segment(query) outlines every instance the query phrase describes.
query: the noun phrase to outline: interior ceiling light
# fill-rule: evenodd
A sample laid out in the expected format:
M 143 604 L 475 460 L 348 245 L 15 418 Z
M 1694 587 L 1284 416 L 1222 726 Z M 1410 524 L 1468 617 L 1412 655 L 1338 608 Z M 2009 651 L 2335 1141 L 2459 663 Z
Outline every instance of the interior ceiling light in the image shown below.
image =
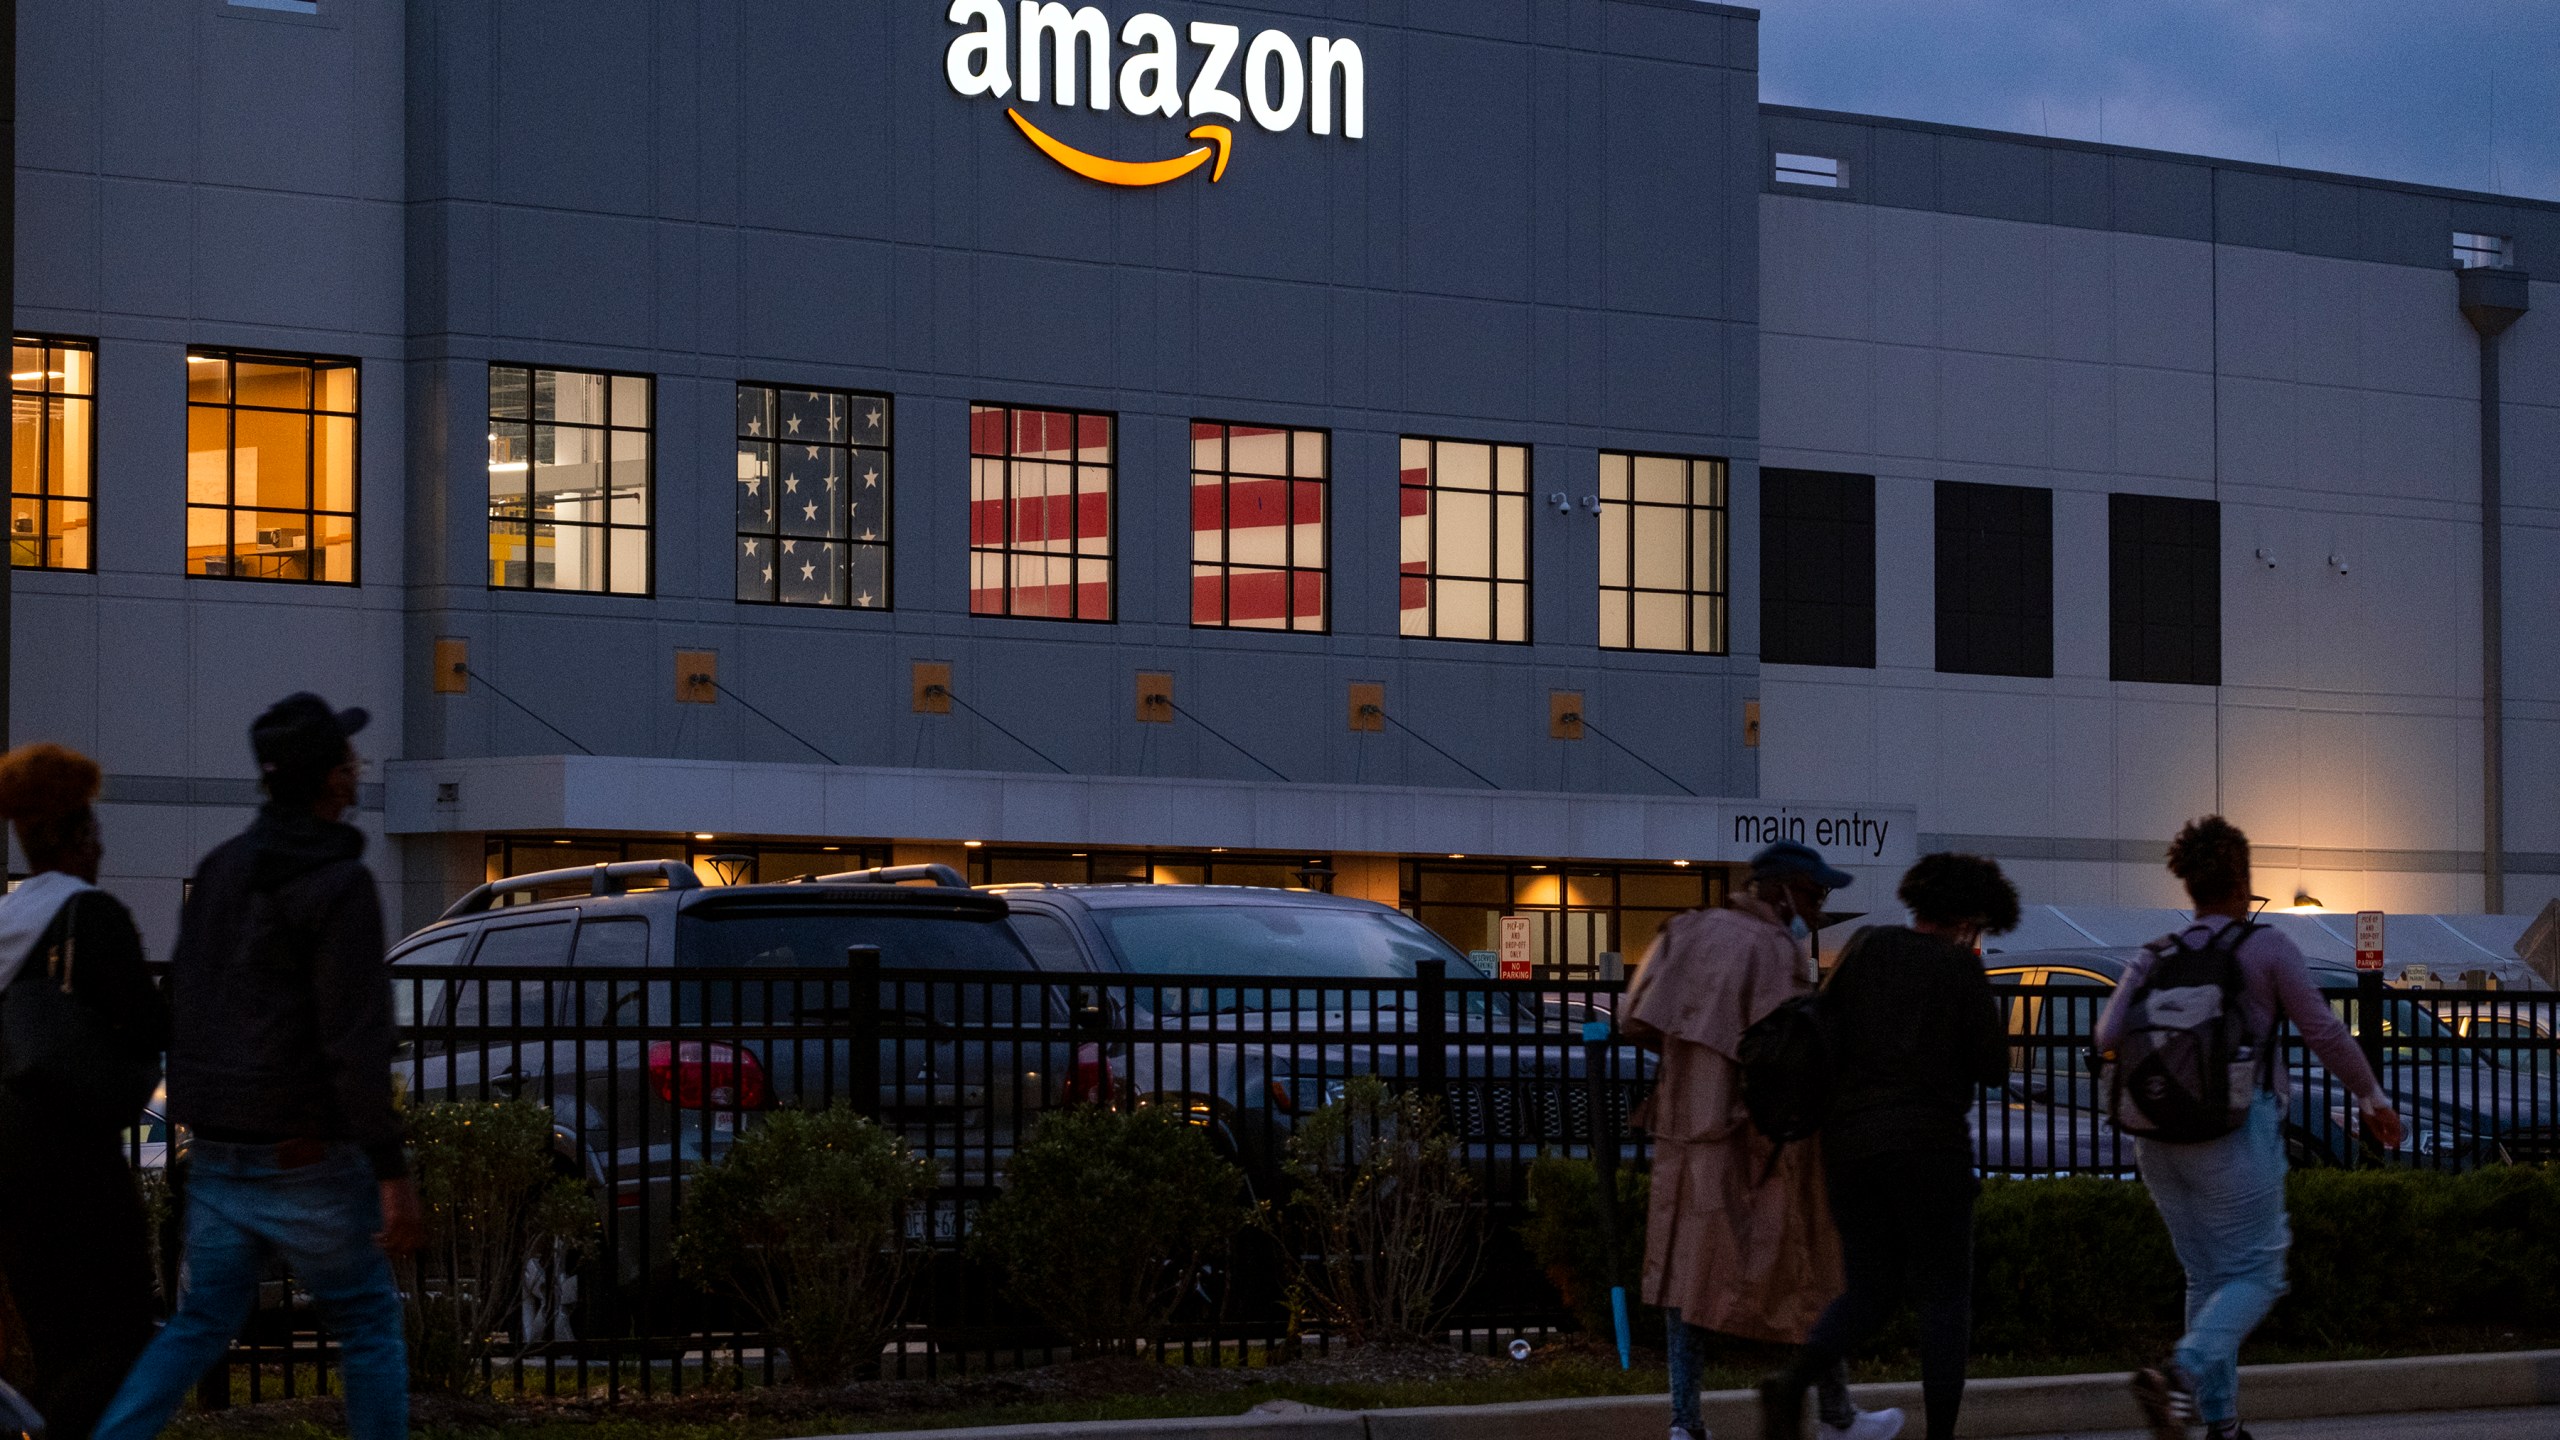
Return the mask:
M 717 838 L 714 834 L 707 832 L 698 832 L 693 835 L 693 840 L 705 842 L 712 841 Z
M 969 849 L 978 849 L 983 848 L 984 842 L 973 840 L 964 842 L 964 848 Z

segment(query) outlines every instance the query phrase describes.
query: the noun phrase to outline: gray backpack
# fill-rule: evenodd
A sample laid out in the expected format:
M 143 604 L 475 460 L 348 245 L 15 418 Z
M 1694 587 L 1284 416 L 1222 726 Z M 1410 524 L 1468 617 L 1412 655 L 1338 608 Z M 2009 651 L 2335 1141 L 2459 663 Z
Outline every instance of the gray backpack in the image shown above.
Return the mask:
M 2155 961 L 2128 1001 L 2115 1051 L 2101 1070 L 2101 1090 L 2108 1118 L 2124 1133 L 2159 1142 L 2196 1143 L 2220 1138 L 2239 1129 L 2271 1075 L 2273 1045 L 2253 1031 L 2243 1003 L 2247 979 L 2236 952 L 2259 925 L 2235 921 L 2197 946 L 2178 933 L 2149 945 Z

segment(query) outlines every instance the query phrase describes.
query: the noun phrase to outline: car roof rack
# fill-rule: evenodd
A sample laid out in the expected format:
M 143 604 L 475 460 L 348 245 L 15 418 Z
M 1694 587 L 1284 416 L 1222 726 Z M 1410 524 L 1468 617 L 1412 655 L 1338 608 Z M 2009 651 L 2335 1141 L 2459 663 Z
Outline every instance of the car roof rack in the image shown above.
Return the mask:
M 955 868 L 938 863 L 874 868 L 817 877 L 797 883 L 816 884 L 897 884 L 917 880 L 930 880 L 939 888 L 969 889 L 966 878 Z
M 668 858 L 571 867 L 505 878 L 476 887 L 441 914 L 441 921 L 487 912 L 505 896 L 582 883 L 588 884 L 591 897 L 619 896 L 628 892 L 631 880 L 647 879 L 662 881 L 668 890 L 702 889 L 701 881 L 688 862 Z

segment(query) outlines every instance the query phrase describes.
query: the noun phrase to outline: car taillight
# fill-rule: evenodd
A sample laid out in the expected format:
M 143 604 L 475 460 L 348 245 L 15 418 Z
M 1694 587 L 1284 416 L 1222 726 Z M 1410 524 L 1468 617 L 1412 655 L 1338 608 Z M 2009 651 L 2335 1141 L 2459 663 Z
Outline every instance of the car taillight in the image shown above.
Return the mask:
M 751 1051 L 718 1042 L 660 1042 L 652 1043 L 648 1053 L 648 1069 L 651 1085 L 658 1098 L 681 1109 L 760 1110 L 768 1104 L 768 1086 L 761 1063 Z
M 1062 1092 L 1063 1104 L 1109 1103 L 1114 1096 L 1115 1079 L 1102 1046 L 1098 1043 L 1088 1042 L 1078 1046 L 1074 1063 Z

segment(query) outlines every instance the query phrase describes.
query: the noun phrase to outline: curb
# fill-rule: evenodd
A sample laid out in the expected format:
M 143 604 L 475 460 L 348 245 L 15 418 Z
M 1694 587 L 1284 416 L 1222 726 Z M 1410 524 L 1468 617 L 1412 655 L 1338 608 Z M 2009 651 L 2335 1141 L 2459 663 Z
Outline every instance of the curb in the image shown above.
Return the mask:
M 1543 1440 L 1564 1433 L 1582 1440 L 1660 1440 L 1667 1425 L 1667 1404 L 1661 1396 L 1614 1396 L 1486 1405 L 1350 1411 L 1285 1407 L 1233 1416 L 887 1432 L 826 1440 Z M 2243 1367 L 2244 1416 L 2255 1421 L 2560 1405 L 2560 1350 Z M 2142 1429 L 2122 1373 L 1976 1380 L 1967 1389 L 1960 1436 L 1996 1437 Z M 1754 1392 L 1725 1390 L 1703 1396 L 1706 1425 L 1726 1438 L 1756 1434 L 1760 1421 Z M 1912 1419 L 1905 1434 L 1918 1434 L 1921 1397 L 1917 1382 L 1855 1387 L 1857 1400 L 1868 1408 L 1902 1407 Z

